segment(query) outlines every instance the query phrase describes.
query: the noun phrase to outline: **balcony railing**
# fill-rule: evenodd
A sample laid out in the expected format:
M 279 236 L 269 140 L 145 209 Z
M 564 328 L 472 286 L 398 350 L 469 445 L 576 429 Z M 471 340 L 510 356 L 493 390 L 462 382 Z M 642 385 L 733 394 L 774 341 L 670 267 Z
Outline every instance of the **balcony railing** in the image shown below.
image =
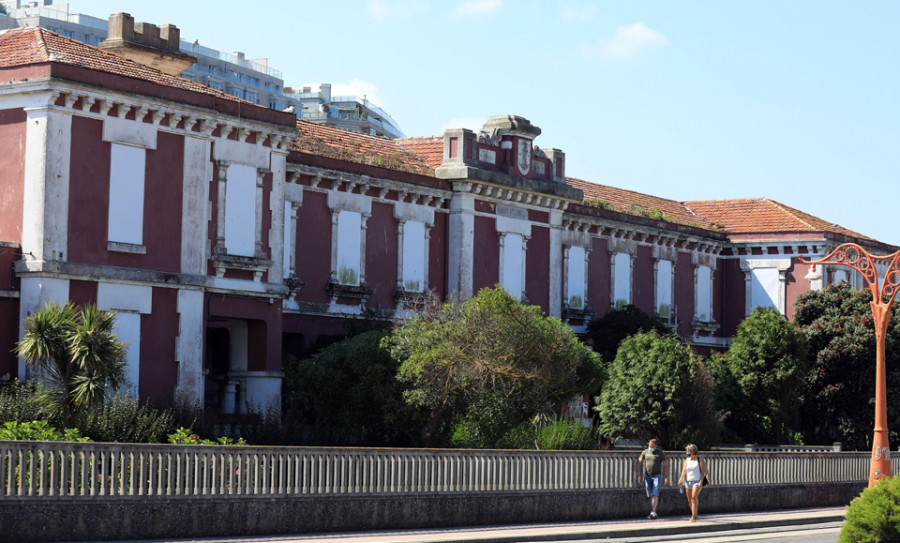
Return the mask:
M 418 493 L 516 491 L 557 491 L 635 488 L 637 452 L 449 450 L 439 449 L 363 449 L 339 448 L 204 446 L 8 441 L 0 443 L 0 497 L 160 496 L 194 498 L 227 495 L 395 494 Z M 773 453 L 711 452 L 703 454 L 708 464 L 713 485 L 777 485 L 793 483 L 865 482 L 868 476 L 870 453 Z M 675 455 L 669 465 L 669 479 L 675 482 L 682 466 Z M 900 465 L 899 457 L 893 461 L 895 473 Z

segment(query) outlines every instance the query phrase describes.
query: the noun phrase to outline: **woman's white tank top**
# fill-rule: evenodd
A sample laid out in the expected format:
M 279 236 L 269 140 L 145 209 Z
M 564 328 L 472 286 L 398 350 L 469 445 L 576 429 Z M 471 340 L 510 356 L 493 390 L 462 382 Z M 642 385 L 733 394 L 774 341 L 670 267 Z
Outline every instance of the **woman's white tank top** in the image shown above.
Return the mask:
M 686 471 L 686 480 L 691 481 L 698 481 L 702 478 L 699 460 L 686 459 L 685 463 Z

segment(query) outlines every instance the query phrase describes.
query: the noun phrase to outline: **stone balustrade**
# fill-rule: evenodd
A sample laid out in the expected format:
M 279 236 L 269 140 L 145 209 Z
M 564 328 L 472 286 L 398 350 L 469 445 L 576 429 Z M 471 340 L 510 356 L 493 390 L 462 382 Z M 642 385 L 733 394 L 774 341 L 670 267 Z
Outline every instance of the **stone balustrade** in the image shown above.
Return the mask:
M 176 445 L 5 441 L 0 443 L 0 497 L 156 496 L 198 498 L 236 495 L 273 496 L 460 493 L 603 490 L 635 488 L 636 451 L 526 451 L 492 450 L 277 447 Z M 728 452 L 704 452 L 715 486 L 858 482 L 867 481 L 870 453 L 845 452 Z M 671 482 L 677 481 L 683 454 L 671 452 L 669 466 Z M 900 459 L 894 459 L 894 473 L 900 468 Z

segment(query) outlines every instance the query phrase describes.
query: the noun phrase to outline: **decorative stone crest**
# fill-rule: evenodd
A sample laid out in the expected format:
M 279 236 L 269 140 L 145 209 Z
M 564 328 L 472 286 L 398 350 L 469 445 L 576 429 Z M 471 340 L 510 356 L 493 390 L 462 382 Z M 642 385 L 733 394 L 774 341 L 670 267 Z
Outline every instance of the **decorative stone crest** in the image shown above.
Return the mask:
M 521 175 L 528 175 L 531 169 L 532 145 L 530 140 L 522 139 L 518 139 L 517 160 L 517 167 Z

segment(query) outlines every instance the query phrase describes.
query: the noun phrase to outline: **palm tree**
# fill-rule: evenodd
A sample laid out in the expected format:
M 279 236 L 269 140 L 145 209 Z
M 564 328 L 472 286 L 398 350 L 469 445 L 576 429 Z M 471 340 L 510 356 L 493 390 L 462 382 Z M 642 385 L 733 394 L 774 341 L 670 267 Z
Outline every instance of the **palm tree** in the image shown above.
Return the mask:
M 51 302 L 40 311 L 26 319 L 24 336 L 17 346 L 18 354 L 30 365 L 39 370 L 46 386 L 40 390 L 53 417 L 57 417 L 68 427 L 71 423 L 77 410 L 100 405 L 109 394 L 114 394 L 125 382 L 125 354 L 128 347 L 112 332 L 116 314 L 101 311 L 93 304 L 79 309 L 70 303 L 61 306 Z

